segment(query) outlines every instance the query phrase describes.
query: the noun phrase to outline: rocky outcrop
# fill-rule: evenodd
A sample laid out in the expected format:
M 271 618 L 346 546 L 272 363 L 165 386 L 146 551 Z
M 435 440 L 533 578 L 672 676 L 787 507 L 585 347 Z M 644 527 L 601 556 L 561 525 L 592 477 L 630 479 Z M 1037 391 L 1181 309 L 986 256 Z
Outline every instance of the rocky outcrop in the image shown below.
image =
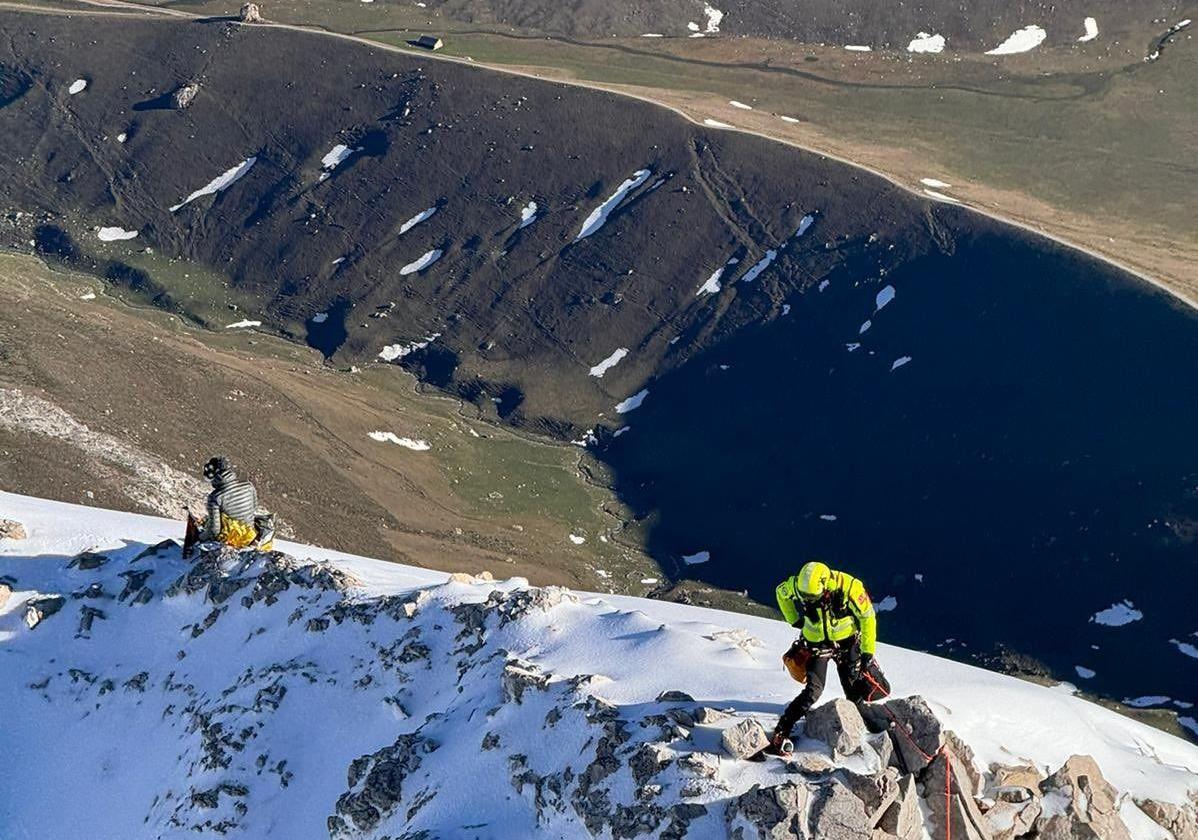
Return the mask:
M 867 704 L 862 707 L 862 713 L 871 731 L 879 732 L 883 731 L 890 732 L 901 764 L 901 769 L 915 773 L 922 771 L 940 749 L 943 732 L 941 724 L 923 698 L 913 697 L 892 699 L 880 704 Z
M 839 698 L 812 709 L 806 716 L 804 722 L 804 732 L 807 737 L 827 744 L 836 756 L 848 756 L 861 752 L 866 734 L 866 726 L 861 714 L 854 704 L 843 698 Z
M 331 838 L 349 838 L 360 832 L 372 829 L 394 810 L 404 797 L 404 780 L 420 766 L 424 756 L 436 750 L 438 746 L 417 733 L 400 735 L 393 744 L 374 753 L 355 760 L 349 767 L 347 781 L 349 790 L 338 799 L 335 814 L 328 818 L 328 829 Z
M 725 752 L 736 759 L 745 759 L 759 752 L 769 745 L 769 737 L 761 724 L 754 719 L 744 720 L 725 729 L 721 736 L 721 745 Z
M 1093 758 L 1089 756 L 1074 755 L 1059 769 L 1040 784 L 1041 792 L 1067 802 L 1064 812 L 1042 816 L 1036 823 L 1037 836 L 1043 840 L 1063 840 L 1070 838 L 1104 840 L 1130 840 L 1130 834 L 1119 813 L 1116 790 L 1105 779 Z
M 726 821 L 729 836 L 735 840 L 780 840 L 807 837 L 804 816 L 809 798 L 809 792 L 805 785 L 792 782 L 770 787 L 753 786 L 749 791 L 732 799 L 727 808 Z
M 1180 805 L 1152 800 L 1138 800 L 1137 804 L 1144 813 L 1156 823 L 1171 833 L 1176 840 L 1191 839 L 1198 840 L 1198 792 L 1191 797 L 1191 802 L 1187 805 Z
M 830 784 L 820 787 L 813 796 L 808 820 L 810 836 L 824 840 L 857 840 L 870 835 L 871 827 L 864 803 L 845 785 L 838 780 L 833 780 Z
M 262 17 L 259 5 L 255 3 L 246 3 L 241 6 L 238 17 L 242 23 L 257 23 L 262 21 Z
M 68 567 L 82 571 L 89 571 L 97 569 L 109 561 L 109 557 L 103 554 L 90 551 L 86 551 L 74 557 L 68 564 Z
M 548 684 L 548 676 L 539 672 L 539 668 L 533 664 L 519 659 L 510 660 L 505 666 L 502 675 L 503 696 L 504 702 L 519 704 L 523 702 L 524 693 L 528 690 L 544 690 Z
M 24 620 L 29 629 L 34 629 L 47 618 L 59 612 L 65 603 L 65 598 L 57 595 L 33 598 L 26 602 Z
M 170 100 L 170 105 L 173 110 L 184 110 L 190 106 L 198 94 L 200 89 L 199 83 L 193 82 L 179 86 L 171 95 Z
M 0 539 L 23 540 L 27 538 L 27 534 L 24 527 L 21 523 L 14 520 L 0 518 Z

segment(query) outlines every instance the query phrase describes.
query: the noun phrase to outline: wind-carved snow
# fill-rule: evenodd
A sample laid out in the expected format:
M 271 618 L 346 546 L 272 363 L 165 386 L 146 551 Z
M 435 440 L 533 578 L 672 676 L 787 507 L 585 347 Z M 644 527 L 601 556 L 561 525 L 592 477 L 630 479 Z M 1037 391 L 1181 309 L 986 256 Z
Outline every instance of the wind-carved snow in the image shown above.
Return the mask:
M 534 223 L 537 217 L 538 205 L 536 201 L 530 201 L 521 209 L 521 221 L 517 229 L 523 229 Z
M 74 95 L 83 91 L 88 85 L 87 80 L 81 78 L 76 80 L 69 86 L 68 91 L 69 95 Z
M 1142 619 L 1144 614 L 1134 607 L 1133 601 L 1125 600 L 1115 604 L 1094 614 L 1090 620 L 1095 623 L 1106 626 L 1116 627 L 1123 626 Z
M 922 178 L 921 183 L 925 186 L 935 189 L 942 189 L 951 188 L 951 184 L 938 179 L 928 177 L 930 178 Z
M 249 328 L 261 326 L 262 322 L 258 320 L 243 320 L 226 325 L 226 329 L 232 329 Z
M 115 226 L 111 227 L 100 227 L 97 233 L 97 238 L 104 242 L 120 241 L 129 240 L 137 237 L 139 232 L 135 230 L 131 231 L 118 227 Z
M 1028 52 L 1043 43 L 1047 35 L 1046 31 L 1038 25 L 1029 25 L 1016 31 L 997 47 L 986 52 L 987 55 L 1007 55 Z
M 622 401 L 616 407 L 617 414 L 626 414 L 640 407 L 650 391 L 646 388 Z
M 214 195 L 227 189 L 247 174 L 257 161 L 257 156 L 251 156 L 214 179 L 200 189 L 193 192 L 180 203 L 169 208 L 170 212 L 173 213 L 195 200 L 207 195 Z
M 937 54 L 943 52 L 946 44 L 946 38 L 939 34 L 933 34 L 925 32 L 919 32 L 908 44 L 907 51 L 914 53 Z
M 753 110 L 753 106 L 747 104 L 736 100 L 730 100 L 728 104 L 736 108 L 744 110 Z
M 630 192 L 640 186 L 652 175 L 652 171 L 648 169 L 642 169 L 635 172 L 632 177 L 623 181 L 614 193 L 588 216 L 575 240 L 577 242 L 592 235 L 604 226 L 609 216 L 621 203 Z
M 716 269 L 700 287 L 696 294 L 697 296 L 701 296 L 705 294 L 717 294 L 721 289 L 721 279 L 727 270 L 739 263 L 739 258 L 735 256 L 729 258 L 725 264 Z
M 422 211 L 406 221 L 399 229 L 399 235 L 403 235 L 417 225 L 427 220 L 437 213 L 438 208 L 435 206 Z
M 412 353 L 425 348 L 441 336 L 441 333 L 433 333 L 421 340 L 405 344 L 398 343 L 386 346 L 379 352 L 378 357 L 384 361 L 390 362 L 403 358 Z
M 860 52 L 872 52 L 872 47 L 865 45 L 847 45 L 843 48 L 847 51 Z
M 374 431 L 369 433 L 369 437 L 376 442 L 387 442 L 415 451 L 427 451 L 431 449 L 431 445 L 425 440 L 397 436 L 394 432 Z
M 875 314 L 881 310 L 895 299 L 896 295 L 896 291 L 892 285 L 888 285 L 877 293 L 875 300 Z
M 912 361 L 912 356 L 902 356 L 894 361 L 892 364 L 891 371 L 894 371 L 906 365 Z
M 356 153 L 362 150 L 360 147 L 356 148 L 351 148 L 344 144 L 337 144 L 327 153 L 323 157 L 321 161 L 322 172 L 319 177 L 319 181 L 323 181 L 329 178 L 335 169 Z
M 400 269 L 400 275 L 408 275 L 422 271 L 432 265 L 440 259 L 443 254 L 442 249 L 434 249 L 427 252 L 413 262 L 406 265 Z
M 895 610 L 897 607 L 897 599 L 893 596 L 887 596 L 875 604 L 875 612 L 887 612 Z
M 704 121 L 704 125 L 709 127 L 721 129 L 730 129 L 735 128 L 731 125 L 711 118 L 706 118 Z
M 121 514 L 0 493 L 0 510 L 27 527 L 28 540 L 0 542 L 0 575 L 17 578 L 0 616 L 0 675 L 8 755 L 29 758 L 20 771 L 3 774 L 4 837 L 107 838 L 214 836 L 217 824 L 226 837 L 512 837 L 663 836 L 703 838 L 726 837 L 734 802 L 787 793 L 781 764 L 752 765 L 718 756 L 721 732 L 754 716 L 768 728 L 796 691 L 775 659 L 794 639 L 794 629 L 777 620 L 613 594 L 591 594 L 376 561 L 279 540 L 279 554 L 205 552 L 189 562 L 179 555 L 179 520 Z M 940 724 L 971 747 L 977 768 L 1023 761 L 1052 772 L 1072 754 L 1091 755 L 1120 798 L 1133 838 L 1165 837 L 1134 805 L 1146 798 L 1185 804 L 1198 784 L 1198 747 L 1070 694 L 882 643 L 878 655 L 900 693 L 924 695 Z M 863 811 L 842 789 L 845 780 L 881 780 L 869 743 L 847 760 L 811 742 L 798 744 L 800 757 L 818 756 L 837 780 L 793 777 L 815 803 L 835 797 Z M 51 592 L 64 597 L 59 610 L 28 627 L 21 617 Z M 685 785 L 704 806 L 687 826 L 675 806 Z M 107 556 L 96 568 L 65 568 L 84 549 Z M 691 703 L 662 695 L 668 688 L 700 699 Z M 701 710 L 715 697 L 731 716 Z M 648 779 L 665 794 L 641 800 Z M 87 791 L 60 782 L 86 775 Z M 102 601 L 69 595 L 104 593 Z
M 1085 17 L 1084 24 L 1085 34 L 1077 39 L 1080 42 L 1088 42 L 1094 40 L 1099 35 L 1099 30 L 1097 22 L 1094 17 Z
M 711 557 L 710 551 L 701 551 L 690 555 L 686 555 L 681 558 L 683 563 L 690 565 L 699 565 L 710 561 Z
M 589 375 L 593 377 L 602 378 L 608 370 L 612 368 L 628 355 L 629 351 L 627 348 L 618 348 L 602 361 L 590 368 Z

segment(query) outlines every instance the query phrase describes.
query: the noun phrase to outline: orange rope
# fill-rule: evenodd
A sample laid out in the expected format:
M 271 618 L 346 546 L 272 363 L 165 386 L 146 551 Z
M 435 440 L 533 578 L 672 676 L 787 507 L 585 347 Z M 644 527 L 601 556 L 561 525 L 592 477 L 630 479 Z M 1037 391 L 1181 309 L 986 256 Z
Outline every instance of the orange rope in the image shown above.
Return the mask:
M 947 754 L 945 745 L 941 745 L 934 755 L 930 755 L 921 748 L 901 724 L 896 716 L 884 705 L 880 706 L 891 719 L 897 728 L 920 755 L 931 764 L 937 756 L 943 757 L 945 761 L 945 840 L 952 840 L 951 807 L 951 791 L 952 769 L 951 762 Z M 880 686 L 867 673 L 866 677 L 873 685 L 881 690 Z

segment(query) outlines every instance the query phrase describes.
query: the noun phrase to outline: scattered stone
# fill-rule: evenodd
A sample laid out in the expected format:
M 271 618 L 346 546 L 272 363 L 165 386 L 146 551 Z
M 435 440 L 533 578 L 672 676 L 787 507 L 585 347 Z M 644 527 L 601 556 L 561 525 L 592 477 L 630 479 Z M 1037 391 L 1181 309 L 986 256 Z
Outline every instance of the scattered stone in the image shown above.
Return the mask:
M 1069 803 L 1064 813 L 1055 813 L 1051 816 L 1043 815 L 1036 822 L 1037 835 L 1044 840 L 1057 840 L 1061 838 L 1101 838 L 1105 840 L 1130 840 L 1130 834 L 1118 811 L 1117 792 L 1105 779 L 1093 758 L 1089 756 L 1075 755 L 1069 758 L 1062 767 L 1039 785 L 1043 795 L 1054 794 L 1065 797 Z
M 792 782 L 765 788 L 755 784 L 749 791 L 733 799 L 726 809 L 726 823 L 729 837 L 733 840 L 785 840 L 808 837 L 803 822 L 809 792 L 805 786 Z
M 517 659 L 510 660 L 505 666 L 502 675 L 502 685 L 504 702 L 518 704 L 522 703 L 524 692 L 531 688 L 543 690 L 547 687 L 549 679 L 548 675 L 540 673 L 534 664 Z
M 865 721 L 872 732 L 891 731 L 903 771 L 917 773 L 925 768 L 940 749 L 942 731 L 941 724 L 922 697 L 913 697 L 892 699 L 884 703 L 865 704 L 861 709 Z
M 703 706 L 694 712 L 694 721 L 698 724 L 709 725 L 728 718 L 730 714 L 726 712 L 709 707 Z
M 924 836 L 923 816 L 920 808 L 918 791 L 914 775 L 908 774 L 899 779 L 897 795 L 893 802 L 874 818 L 874 826 L 879 829 L 902 840 L 918 840 Z
M 181 86 L 174 91 L 171 96 L 171 108 L 175 110 L 183 110 L 187 108 L 192 104 L 200 89 L 200 84 L 192 82 Z
M 865 723 L 856 706 L 846 699 L 838 698 L 813 709 L 806 715 L 804 723 L 804 732 L 807 737 L 820 741 L 831 747 L 834 755 L 843 756 L 853 755 L 861 751 L 866 733 Z
M 0 539 L 23 540 L 27 538 L 27 534 L 23 525 L 18 521 L 0 518 Z
M 650 779 L 659 773 L 673 761 L 672 757 L 668 749 L 659 744 L 651 743 L 645 743 L 640 746 L 628 761 L 636 785 L 641 786 L 647 784 Z
M 95 619 L 105 620 L 107 615 L 101 610 L 84 604 L 81 608 L 80 624 L 78 628 L 77 635 L 83 637 L 89 637 L 91 632 L 93 623 Z
M 262 21 L 262 18 L 259 6 L 255 3 L 246 3 L 241 6 L 239 13 L 239 20 L 243 23 L 257 23 Z
M 789 772 L 796 772 L 806 776 L 821 776 L 832 772 L 835 768 L 833 762 L 826 756 L 820 753 L 803 751 L 795 753 L 791 759 L 786 762 Z
M 42 621 L 58 612 L 65 603 L 65 598 L 56 595 L 31 599 L 26 602 L 25 617 L 25 623 L 31 630 L 39 625 Z
M 124 577 L 126 581 L 125 585 L 118 597 L 118 601 L 122 601 L 136 594 L 145 587 L 145 583 L 153 574 L 153 570 L 149 569 L 141 570 L 128 570 L 120 572 L 119 576 Z
M 89 551 L 85 551 L 73 558 L 68 564 L 68 568 L 74 568 L 83 571 L 91 571 L 99 568 L 108 562 L 110 558 L 106 555 Z
M 745 759 L 759 752 L 769 745 L 769 738 L 763 726 L 756 719 L 746 719 L 724 730 L 721 736 L 721 746 L 728 754 L 737 759 Z
M 859 840 L 870 835 L 871 828 L 864 804 L 850 789 L 838 780 L 834 780 L 818 789 L 813 798 L 808 821 L 811 836 L 823 840 Z

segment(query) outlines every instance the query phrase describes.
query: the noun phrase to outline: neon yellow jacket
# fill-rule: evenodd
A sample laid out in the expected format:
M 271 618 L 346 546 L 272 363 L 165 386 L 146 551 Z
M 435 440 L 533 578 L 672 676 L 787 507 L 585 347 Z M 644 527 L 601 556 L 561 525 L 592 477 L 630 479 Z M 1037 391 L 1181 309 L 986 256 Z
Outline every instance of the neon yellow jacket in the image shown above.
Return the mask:
M 877 627 L 875 611 L 863 583 L 858 579 L 846 573 L 833 570 L 827 584 L 824 597 L 809 604 L 800 598 L 796 589 L 796 576 L 792 576 L 781 582 L 776 589 L 777 602 L 786 622 L 799 628 L 801 616 L 802 637 L 813 644 L 844 641 L 859 633 L 861 653 L 873 655 L 876 650 Z

